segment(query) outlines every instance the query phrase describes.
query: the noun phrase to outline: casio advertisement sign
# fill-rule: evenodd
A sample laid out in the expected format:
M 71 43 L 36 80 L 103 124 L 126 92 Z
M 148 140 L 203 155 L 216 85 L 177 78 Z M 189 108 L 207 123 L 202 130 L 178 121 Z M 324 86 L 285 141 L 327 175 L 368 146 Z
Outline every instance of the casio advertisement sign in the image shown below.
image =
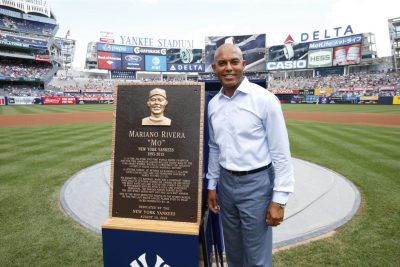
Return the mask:
M 332 65 L 332 49 L 322 49 L 320 50 L 310 50 L 308 56 L 308 67 L 311 68 L 327 67 L 331 67 Z
M 290 60 L 286 61 L 271 61 L 266 63 L 266 69 L 267 71 L 278 70 L 300 69 L 304 69 L 307 68 L 307 60 Z

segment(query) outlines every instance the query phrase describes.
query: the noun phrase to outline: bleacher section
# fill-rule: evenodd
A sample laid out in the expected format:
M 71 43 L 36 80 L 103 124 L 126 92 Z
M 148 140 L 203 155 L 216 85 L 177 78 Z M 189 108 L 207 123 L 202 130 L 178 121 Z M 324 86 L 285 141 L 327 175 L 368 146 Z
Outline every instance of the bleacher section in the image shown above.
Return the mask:
M 12 17 L 4 15 L 5 14 L 0 14 L 0 28 L 20 32 L 25 32 L 35 34 L 48 36 L 52 36 L 53 33 L 57 25 L 56 24 L 52 24 L 40 22 L 30 21 L 22 19 Z
M 21 95 L 33 94 L 36 95 L 43 95 L 35 91 L 39 90 L 43 90 L 46 83 L 50 81 L 59 68 L 59 64 L 57 60 L 61 55 L 61 48 L 53 46 L 55 33 L 59 28 L 52 13 L 48 12 L 48 7 L 45 2 L 24 2 L 26 9 L 17 10 L 22 7 L 12 0 L 0 6 L 0 88 L 3 88 L 3 94 L 5 94 L 4 87 L 14 95 L 18 94 L 17 90 L 21 90 Z

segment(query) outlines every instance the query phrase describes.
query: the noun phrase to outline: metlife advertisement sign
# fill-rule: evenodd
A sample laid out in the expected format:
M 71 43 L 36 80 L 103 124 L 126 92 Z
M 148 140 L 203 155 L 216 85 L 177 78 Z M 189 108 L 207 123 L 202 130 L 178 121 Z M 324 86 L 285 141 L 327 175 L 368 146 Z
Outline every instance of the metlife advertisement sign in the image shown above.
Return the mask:
M 159 72 L 163 72 L 167 71 L 167 61 L 166 56 L 150 55 L 145 55 L 145 71 Z
M 345 37 L 331 39 L 318 41 L 309 43 L 309 48 L 312 49 L 331 48 L 339 46 L 343 46 L 355 44 L 361 44 L 362 42 L 362 34 L 356 34 L 358 35 L 354 35 Z
M 333 54 L 332 56 L 333 51 L 331 47 L 326 49 L 312 50 L 309 51 L 308 56 L 308 68 L 310 68 L 331 67 L 332 66 Z

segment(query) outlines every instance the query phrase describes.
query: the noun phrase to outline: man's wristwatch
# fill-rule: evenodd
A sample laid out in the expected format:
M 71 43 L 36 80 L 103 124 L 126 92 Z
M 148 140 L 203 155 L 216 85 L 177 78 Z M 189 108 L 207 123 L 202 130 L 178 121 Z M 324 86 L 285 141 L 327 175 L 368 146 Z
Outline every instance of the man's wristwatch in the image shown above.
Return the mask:
M 286 204 L 285 202 L 285 204 L 274 202 L 272 202 L 282 208 L 285 208 Z

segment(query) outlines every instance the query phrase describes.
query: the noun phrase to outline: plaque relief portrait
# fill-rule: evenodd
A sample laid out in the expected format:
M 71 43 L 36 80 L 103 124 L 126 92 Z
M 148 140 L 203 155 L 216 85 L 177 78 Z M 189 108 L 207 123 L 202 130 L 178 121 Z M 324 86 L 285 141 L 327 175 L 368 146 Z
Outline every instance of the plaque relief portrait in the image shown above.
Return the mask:
M 147 126 L 147 125 L 156 126 L 171 126 L 171 119 L 168 118 L 164 116 L 164 112 L 166 107 L 168 103 L 165 90 L 160 88 L 155 88 L 151 90 L 150 90 L 147 102 L 147 106 L 149 107 L 150 112 L 150 116 L 142 119 L 142 125 Z

